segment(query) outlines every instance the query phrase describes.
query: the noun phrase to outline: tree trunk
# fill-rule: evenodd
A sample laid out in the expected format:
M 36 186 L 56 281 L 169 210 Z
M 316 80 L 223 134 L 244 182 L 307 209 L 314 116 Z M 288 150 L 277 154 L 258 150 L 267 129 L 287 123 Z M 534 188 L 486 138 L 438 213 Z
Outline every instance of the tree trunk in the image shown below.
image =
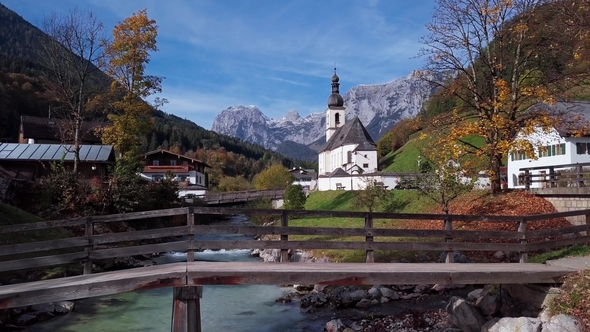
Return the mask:
M 493 195 L 498 195 L 501 191 L 501 178 L 500 174 L 501 164 L 501 159 L 496 156 L 494 156 L 493 158 L 492 156 L 491 166 L 490 183 L 491 187 L 491 191 Z

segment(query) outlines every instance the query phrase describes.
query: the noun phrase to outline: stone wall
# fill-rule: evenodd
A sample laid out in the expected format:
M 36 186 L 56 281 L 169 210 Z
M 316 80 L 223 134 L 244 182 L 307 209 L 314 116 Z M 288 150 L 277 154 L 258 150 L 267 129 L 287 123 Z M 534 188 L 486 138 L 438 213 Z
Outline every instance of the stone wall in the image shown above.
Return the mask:
M 529 191 L 551 202 L 558 212 L 566 212 L 580 210 L 590 209 L 590 187 L 566 187 L 562 188 L 550 188 L 532 189 Z M 586 217 L 582 215 L 582 216 L 567 217 L 568 221 L 574 225 L 581 225 L 586 224 Z

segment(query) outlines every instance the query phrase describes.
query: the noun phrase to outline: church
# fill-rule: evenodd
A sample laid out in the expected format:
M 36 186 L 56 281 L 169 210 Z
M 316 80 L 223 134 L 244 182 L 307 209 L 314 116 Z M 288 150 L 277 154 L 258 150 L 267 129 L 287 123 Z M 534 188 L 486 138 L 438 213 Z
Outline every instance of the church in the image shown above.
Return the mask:
M 376 145 L 364 126 L 356 116 L 347 123 L 346 118 L 346 109 L 343 98 L 339 92 L 339 79 L 334 68 L 334 74 L 331 79 L 332 92 L 328 99 L 327 108 L 325 112 L 326 140 L 325 146 L 320 150 L 318 158 L 318 190 L 358 190 L 364 188 L 369 178 L 373 178 L 378 175 L 378 161 Z

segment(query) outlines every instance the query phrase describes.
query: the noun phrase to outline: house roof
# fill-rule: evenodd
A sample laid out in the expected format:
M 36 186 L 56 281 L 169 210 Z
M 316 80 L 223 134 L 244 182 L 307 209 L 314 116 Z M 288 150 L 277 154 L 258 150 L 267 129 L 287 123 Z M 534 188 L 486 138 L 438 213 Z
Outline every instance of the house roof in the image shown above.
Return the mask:
M 547 111 L 551 115 L 560 118 L 560 123 L 556 125 L 556 129 L 561 136 L 564 137 L 572 136 L 581 134 L 586 137 L 590 137 L 590 102 L 586 101 L 574 101 L 572 102 L 558 102 L 553 105 L 541 104 L 537 105 L 534 109 L 536 111 Z
M 366 129 L 356 116 L 352 121 L 346 123 L 341 127 L 338 128 L 328 141 L 324 147 L 320 152 L 333 150 L 336 148 L 346 145 L 359 144 L 355 150 L 362 151 L 372 151 L 377 149 L 375 143 Z
M 74 161 L 73 145 L 57 144 L 30 144 L 8 143 L 0 143 L 0 161 L 5 160 L 17 160 L 24 161 L 28 160 L 49 161 L 58 161 L 62 160 L 69 161 Z M 112 146 L 108 145 L 80 145 L 80 161 L 85 162 L 109 162 L 114 161 L 114 151 Z
M 48 118 L 29 116 L 21 116 L 21 123 L 22 135 L 24 139 L 51 140 L 61 141 L 70 126 L 70 122 L 62 119 Z M 81 127 L 82 141 L 90 143 L 101 143 L 101 138 L 96 135 L 95 128 L 101 126 L 96 122 L 83 122 Z
M 192 162 L 196 162 L 202 164 L 206 167 L 212 167 L 202 161 L 192 158 L 166 150 L 162 149 L 158 149 L 158 150 L 151 151 L 144 154 L 144 158 L 148 156 L 154 155 L 159 153 L 162 154 L 167 154 L 175 156 L 180 159 L 184 159 L 188 160 Z

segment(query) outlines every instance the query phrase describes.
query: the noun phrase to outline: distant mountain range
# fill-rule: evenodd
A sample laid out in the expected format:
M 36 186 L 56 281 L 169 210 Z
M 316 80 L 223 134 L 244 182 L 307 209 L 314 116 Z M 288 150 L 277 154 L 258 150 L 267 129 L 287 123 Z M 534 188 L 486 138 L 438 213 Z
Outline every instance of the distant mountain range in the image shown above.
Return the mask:
M 221 134 L 236 137 L 248 142 L 258 144 L 297 159 L 315 160 L 317 156 L 317 150 L 325 140 L 325 113 L 313 113 L 301 118 L 296 110 L 290 110 L 283 118 L 269 119 L 257 106 L 244 106 L 240 105 L 230 107 L 220 112 L 214 119 L 211 130 Z M 401 119 L 415 117 L 421 109 L 423 104 L 435 91 L 435 85 L 430 81 L 442 79 L 442 74 L 440 77 L 431 75 L 425 79 L 414 72 L 408 75 L 388 83 L 371 85 L 359 85 L 352 88 L 343 95 L 344 103 L 347 109 L 346 117 L 347 121 L 357 116 L 365 126 L 372 137 L 376 141 L 387 132 Z M 330 94 L 328 90 L 326 97 Z

